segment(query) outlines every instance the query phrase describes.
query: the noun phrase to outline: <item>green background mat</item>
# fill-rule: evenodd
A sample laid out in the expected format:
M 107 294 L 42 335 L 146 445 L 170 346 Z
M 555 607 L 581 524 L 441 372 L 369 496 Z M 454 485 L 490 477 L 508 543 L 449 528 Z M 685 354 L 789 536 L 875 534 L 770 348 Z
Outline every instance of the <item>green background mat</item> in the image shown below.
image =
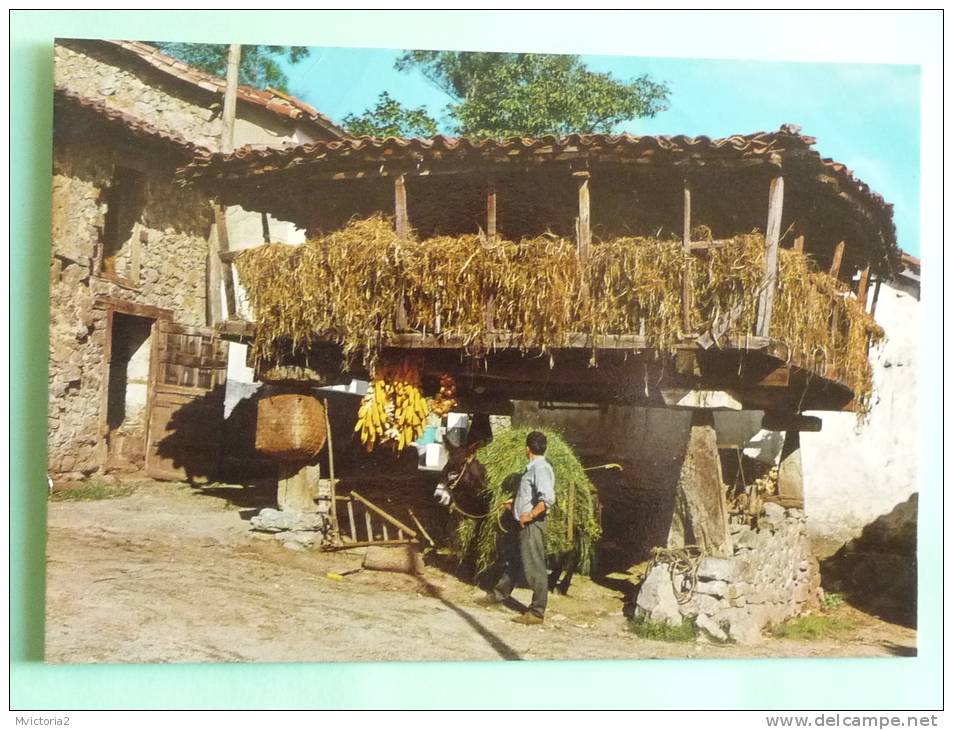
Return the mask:
M 680 13 L 612 14 L 602 19 L 599 38 L 577 32 L 594 17 L 561 13 L 301 11 L 12 11 L 11 16 L 11 422 L 10 569 L 11 705 L 14 709 L 187 708 L 488 707 L 704 708 L 925 710 L 941 707 L 941 407 L 923 413 L 920 511 L 920 655 L 915 658 L 515 662 L 178 665 L 44 665 L 43 660 L 46 492 L 45 468 L 52 87 L 52 41 L 56 36 L 404 48 L 492 49 L 650 54 L 650 50 L 624 40 L 641 36 L 658 48 L 650 26 L 677 27 L 678 22 L 703 23 L 723 47 L 735 37 L 738 54 L 744 54 L 744 37 L 762 33 L 764 18 Z M 939 313 L 924 306 L 922 393 L 936 392 L 940 382 L 938 339 Z M 929 14 L 918 22 L 935 38 L 943 17 Z M 688 42 L 682 55 L 705 56 L 707 46 Z M 922 254 L 926 262 L 939 245 L 927 241 Z M 817 24 L 852 22 L 821 14 Z M 884 16 L 873 20 L 888 26 L 906 18 Z M 928 279 L 939 282 L 937 256 Z M 780 18 L 766 18 L 773 27 Z

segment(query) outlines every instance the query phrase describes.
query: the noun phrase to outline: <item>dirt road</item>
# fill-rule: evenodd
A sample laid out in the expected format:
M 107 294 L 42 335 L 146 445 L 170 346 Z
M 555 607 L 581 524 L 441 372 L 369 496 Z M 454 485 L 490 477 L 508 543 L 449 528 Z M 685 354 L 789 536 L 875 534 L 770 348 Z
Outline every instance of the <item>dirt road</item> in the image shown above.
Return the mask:
M 575 579 L 570 597 L 554 596 L 544 627 L 523 627 L 508 620 L 516 614 L 504 608 L 485 609 L 473 604 L 479 590 L 431 566 L 422 577 L 360 570 L 361 555 L 288 550 L 271 537 L 249 532 L 247 519 L 253 511 L 240 508 L 241 500 L 219 498 L 184 485 L 148 482 L 124 498 L 82 502 L 50 502 L 49 509 L 46 659 L 53 662 L 168 662 L 389 660 L 562 659 L 596 658 L 909 655 L 915 652 L 915 632 L 845 608 L 840 612 L 856 626 L 835 640 L 810 641 L 769 638 L 755 647 L 702 643 L 681 644 L 644 640 L 625 630 L 621 593 L 583 578 Z M 515 598 L 526 602 L 529 591 L 516 591 Z M 326 574 L 344 575 L 339 581 Z

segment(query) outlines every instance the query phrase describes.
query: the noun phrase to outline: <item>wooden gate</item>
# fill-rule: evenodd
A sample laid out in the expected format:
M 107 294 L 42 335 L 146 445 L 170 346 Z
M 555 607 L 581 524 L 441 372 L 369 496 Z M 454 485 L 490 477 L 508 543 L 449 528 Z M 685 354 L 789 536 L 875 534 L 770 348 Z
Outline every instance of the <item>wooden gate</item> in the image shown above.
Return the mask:
M 151 373 L 148 438 L 146 452 L 146 470 L 150 476 L 161 479 L 196 481 L 208 481 L 215 473 L 220 462 L 224 417 L 224 400 L 228 351 L 226 342 L 216 337 L 213 330 L 159 320 L 155 326 Z

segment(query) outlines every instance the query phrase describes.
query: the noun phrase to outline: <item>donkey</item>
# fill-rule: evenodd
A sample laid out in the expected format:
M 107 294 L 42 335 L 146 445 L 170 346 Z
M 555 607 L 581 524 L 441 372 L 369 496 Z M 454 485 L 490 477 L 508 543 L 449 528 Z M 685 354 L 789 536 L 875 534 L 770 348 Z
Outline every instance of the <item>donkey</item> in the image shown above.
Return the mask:
M 477 452 L 487 441 L 483 440 L 461 447 L 456 447 L 448 443 L 449 458 L 442 472 L 433 497 L 443 506 L 463 519 L 486 519 L 497 520 L 498 516 L 489 514 L 490 507 L 484 492 L 487 482 L 487 470 L 477 457 Z M 564 595 L 568 592 L 576 564 L 576 556 L 572 550 L 556 555 L 547 555 L 550 570 L 548 582 L 550 591 L 555 590 Z M 504 524 L 511 519 L 503 514 L 497 524 Z M 510 524 L 515 530 L 515 520 Z

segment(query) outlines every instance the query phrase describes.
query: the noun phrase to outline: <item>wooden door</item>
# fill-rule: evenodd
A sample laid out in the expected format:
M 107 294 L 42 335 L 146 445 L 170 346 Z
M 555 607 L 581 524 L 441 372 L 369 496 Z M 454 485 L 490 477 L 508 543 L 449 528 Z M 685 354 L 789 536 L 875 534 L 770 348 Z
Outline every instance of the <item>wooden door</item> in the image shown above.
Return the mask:
M 146 451 L 146 467 L 148 475 L 161 479 L 207 482 L 213 478 L 220 462 L 224 416 L 224 400 L 227 365 L 227 343 L 216 337 L 212 329 L 188 326 L 160 320 L 156 323 L 150 396 L 148 439 Z

